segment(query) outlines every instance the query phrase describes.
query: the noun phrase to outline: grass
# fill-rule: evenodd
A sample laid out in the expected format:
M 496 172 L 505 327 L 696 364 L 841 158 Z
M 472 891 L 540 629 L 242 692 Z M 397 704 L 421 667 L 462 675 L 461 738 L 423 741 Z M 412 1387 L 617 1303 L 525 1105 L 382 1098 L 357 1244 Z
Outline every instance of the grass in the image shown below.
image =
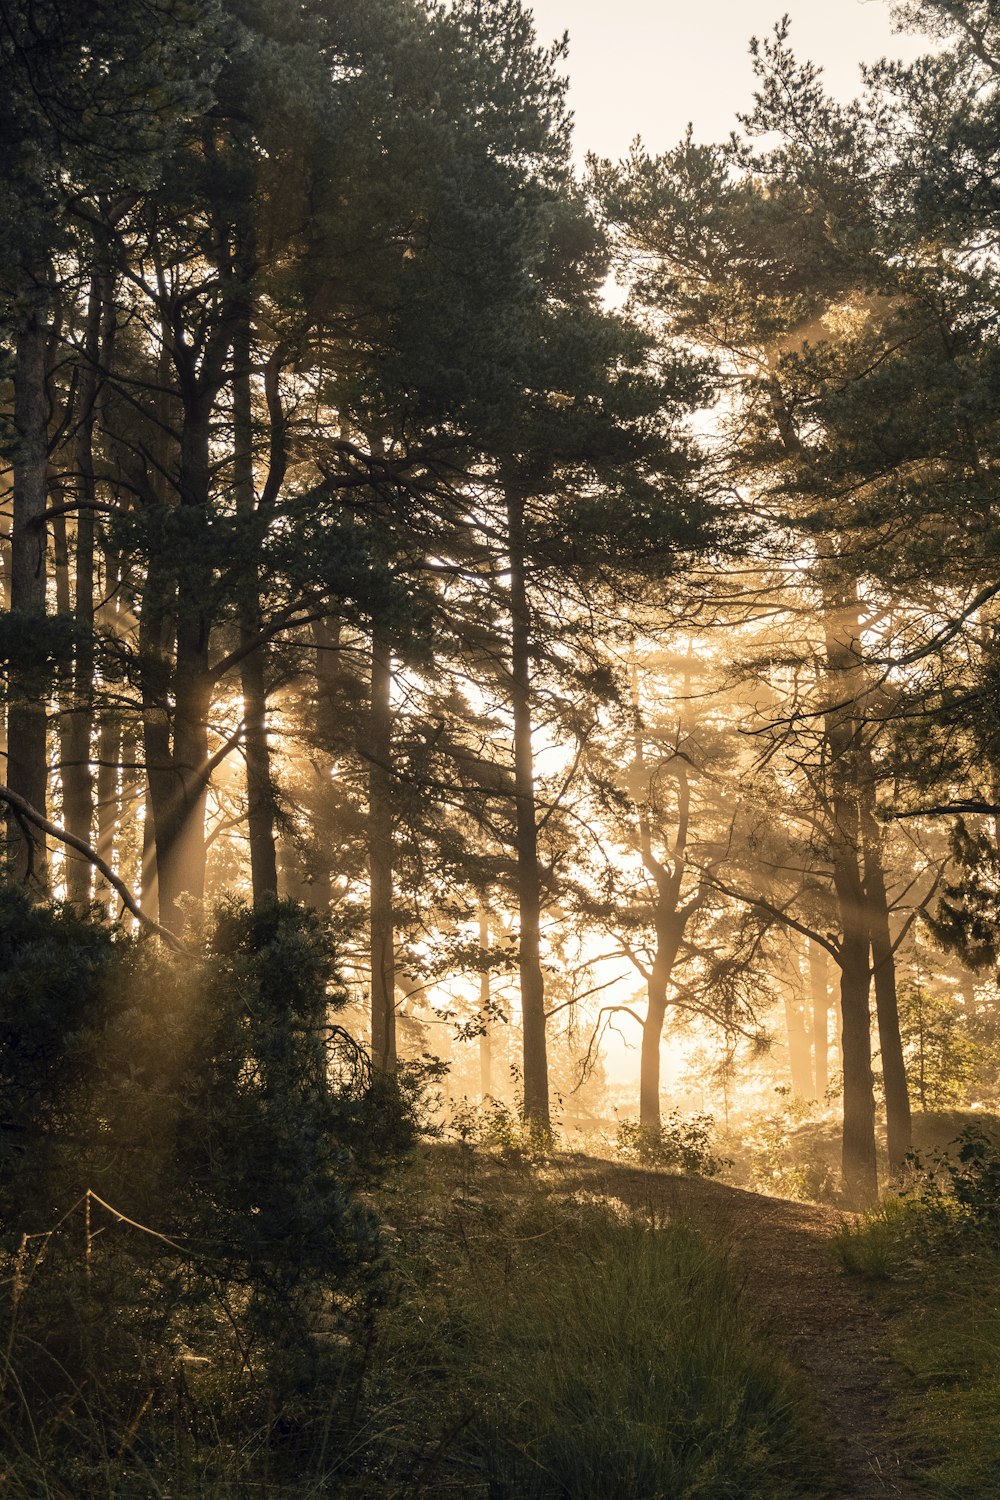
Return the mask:
M 245 1364 L 226 1320 L 193 1302 L 187 1325 L 158 1341 L 149 1320 L 107 1319 L 100 1310 L 142 1302 L 144 1272 L 104 1237 L 91 1275 L 71 1236 L 64 1256 L 41 1263 L 6 1310 L 7 1327 L 0 1330 L 0 1491 L 14 1500 L 310 1500 L 438 1500 L 790 1500 L 828 1495 L 830 1465 L 811 1397 L 763 1336 L 721 1249 L 685 1224 L 632 1213 L 621 1204 L 565 1192 L 557 1163 L 507 1162 L 490 1150 L 428 1147 L 381 1195 L 395 1291 L 360 1341 L 329 1332 L 301 1384 L 283 1380 L 283 1405 L 275 1405 L 268 1373 Z
M 403 1291 L 377 1351 L 368 1403 L 376 1431 L 392 1427 L 392 1444 L 383 1444 L 380 1495 L 406 1500 L 443 1494 L 510 1500 L 752 1500 L 828 1494 L 828 1466 L 809 1399 L 759 1331 L 722 1252 L 686 1225 L 642 1219 L 602 1202 L 560 1195 L 557 1178 L 481 1161 L 474 1178 L 462 1177 L 454 1157 L 435 1152 L 431 1187 L 397 1210 L 420 1215 L 416 1234 L 404 1232 Z
M 888 1349 L 895 1363 L 896 1408 L 902 1424 L 914 1483 L 932 1500 L 993 1500 L 1000 1492 L 1000 1248 L 994 1235 L 947 1197 L 889 1198 L 840 1232 L 835 1245 L 846 1269 L 881 1283 L 881 1295 L 891 1316 Z

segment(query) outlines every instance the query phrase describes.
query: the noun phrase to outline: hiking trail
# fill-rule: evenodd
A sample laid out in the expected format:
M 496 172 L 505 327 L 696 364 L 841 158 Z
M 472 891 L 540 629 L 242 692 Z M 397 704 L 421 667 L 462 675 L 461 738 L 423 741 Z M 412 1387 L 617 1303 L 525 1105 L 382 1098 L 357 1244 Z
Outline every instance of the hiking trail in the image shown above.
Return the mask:
M 707 1180 L 581 1158 L 567 1170 L 574 1186 L 621 1200 L 632 1209 L 649 1208 L 692 1223 L 731 1248 L 733 1264 L 745 1279 L 746 1294 L 774 1343 L 807 1379 L 816 1395 L 843 1472 L 836 1500 L 913 1500 L 918 1491 L 906 1480 L 901 1452 L 902 1426 L 893 1413 L 889 1374 L 891 1363 L 881 1349 L 888 1319 L 858 1281 L 837 1265 L 830 1238 L 845 1216 L 839 1209 L 766 1196 Z

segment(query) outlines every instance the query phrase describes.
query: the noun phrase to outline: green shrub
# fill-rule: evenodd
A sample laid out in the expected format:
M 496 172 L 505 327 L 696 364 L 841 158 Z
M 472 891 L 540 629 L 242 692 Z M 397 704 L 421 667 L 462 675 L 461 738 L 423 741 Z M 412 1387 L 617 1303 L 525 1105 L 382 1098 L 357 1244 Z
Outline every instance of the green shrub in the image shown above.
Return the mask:
M 452 1105 L 447 1132 L 467 1150 L 477 1148 L 494 1153 L 510 1164 L 542 1162 L 551 1156 L 556 1144 L 555 1130 L 523 1120 L 517 1108 L 492 1097 L 487 1097 L 480 1104 L 464 1099 Z
M 618 1123 L 616 1142 L 618 1153 L 626 1159 L 645 1165 L 673 1169 L 690 1175 L 715 1176 L 731 1164 L 727 1158 L 716 1155 L 713 1143 L 714 1119 L 706 1114 L 685 1118 L 674 1110 L 660 1126 L 645 1126 L 634 1120 L 623 1120 Z
M 951 1204 L 956 1211 L 955 1220 L 978 1231 L 993 1235 L 1000 1229 L 1000 1148 L 978 1125 L 969 1124 L 949 1147 L 923 1156 L 912 1152 L 909 1159 L 910 1181 L 901 1191 L 910 1194 L 929 1207 Z

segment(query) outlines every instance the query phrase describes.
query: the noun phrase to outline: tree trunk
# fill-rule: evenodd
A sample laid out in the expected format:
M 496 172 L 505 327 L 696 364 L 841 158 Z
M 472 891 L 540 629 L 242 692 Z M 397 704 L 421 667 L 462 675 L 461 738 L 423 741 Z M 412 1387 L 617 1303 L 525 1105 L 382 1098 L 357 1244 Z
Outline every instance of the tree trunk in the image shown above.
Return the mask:
M 9 533 L 0 537 L 0 610 L 6 615 L 10 610 L 10 554 Z M 8 748 L 7 723 L 7 704 L 5 700 L 6 695 L 0 695 L 0 761 L 6 768 Z
M 14 414 L 16 445 L 14 458 L 10 609 L 17 616 L 42 618 L 46 612 L 46 530 L 44 520 L 47 498 L 48 397 L 46 364 L 47 328 L 40 308 L 36 308 L 17 336 L 14 378 Z M 46 688 L 36 672 L 12 663 L 10 675 L 7 781 L 9 788 L 47 816 L 47 781 Z M 48 890 L 45 836 L 27 831 L 12 813 L 8 817 L 9 872 L 14 881 L 30 881 L 42 894 Z
M 58 673 L 57 709 L 59 753 L 58 760 L 61 806 L 58 822 L 90 844 L 89 799 L 87 805 L 88 818 L 85 831 L 71 825 L 71 819 L 81 811 L 74 795 L 79 792 L 79 781 L 74 775 L 81 752 L 85 758 L 85 768 L 89 771 L 89 743 L 83 752 L 74 727 L 77 718 L 74 664 L 69 663 Z M 73 598 L 70 583 L 70 555 L 66 514 L 52 517 L 52 553 L 56 614 L 65 619 L 73 615 Z M 92 865 L 74 849 L 67 847 L 62 851 L 65 898 L 85 909 L 89 904 Z M 70 502 L 61 482 L 54 478 L 50 482 L 51 499 L 57 507 Z
M 161 912 L 166 914 L 164 926 L 177 920 L 181 900 L 187 897 L 199 905 L 204 901 L 206 862 L 205 830 L 208 768 L 208 719 L 213 693 L 209 665 L 210 601 L 213 579 L 207 556 L 210 473 L 210 402 L 201 398 L 186 409 L 181 439 L 179 490 L 183 540 L 178 579 L 172 766 L 174 786 L 165 839 L 157 826 L 157 851 Z
M 901 1172 L 912 1145 L 911 1109 L 899 1023 L 894 954 L 882 855 L 882 833 L 875 816 L 873 778 L 869 751 L 865 746 L 862 751 L 861 821 L 864 852 L 865 890 L 867 900 L 875 996 L 886 1106 L 888 1163 L 890 1172 Z
M 146 765 L 147 791 L 145 806 L 144 849 L 142 877 L 142 902 L 144 910 L 152 909 L 154 894 L 158 922 L 171 927 L 176 894 L 169 886 L 169 863 L 166 900 L 161 885 L 161 850 L 166 857 L 169 846 L 169 831 L 176 796 L 171 747 L 170 685 L 172 674 L 174 586 L 166 559 L 158 552 L 150 558 L 145 580 L 139 626 L 139 655 L 142 710 L 143 756 Z
M 647 1007 L 642 1026 L 640 1058 L 640 1093 L 639 1110 L 640 1126 L 657 1131 L 661 1125 L 660 1095 L 662 1034 L 667 1007 L 667 981 L 654 972 L 647 982 Z
M 486 964 L 490 946 L 489 917 L 482 909 L 479 915 L 479 939 L 483 965 L 480 975 L 479 990 L 479 1050 L 480 1094 L 483 1102 L 493 1095 L 493 1051 L 492 1020 L 490 1010 L 491 993 L 490 974 Z
M 372 1058 L 375 1068 L 390 1075 L 396 1072 L 395 975 L 393 896 L 393 822 L 391 798 L 392 714 L 391 704 L 392 650 L 384 631 L 377 625 L 373 627 L 371 663 L 371 697 L 369 735 L 369 831 L 371 1011 L 372 1021 Z
M 857 605 L 827 595 L 824 612 L 829 692 L 833 706 L 826 716 L 826 740 L 829 757 L 829 805 L 831 820 L 831 860 L 842 933 L 840 951 L 844 1103 L 842 1167 L 845 1194 L 852 1203 L 865 1204 L 877 1198 L 877 1174 L 871 1037 L 868 909 L 860 865 L 861 835 L 858 796 L 858 763 L 859 731 L 854 712 L 857 695 Z
M 877 1171 L 874 1127 L 875 1119 L 871 1054 L 870 980 L 867 927 L 864 920 L 860 876 L 846 859 L 838 863 L 837 886 L 842 904 L 843 935 L 841 953 L 841 997 L 844 1070 L 844 1106 L 842 1160 L 844 1188 L 849 1201 L 857 1205 L 873 1202 L 877 1196 Z
M 254 903 L 277 896 L 277 864 L 275 842 L 276 813 L 267 736 L 267 707 L 264 646 L 259 645 L 242 659 L 241 680 L 244 709 L 244 736 L 252 890 Z M 247 524 L 249 534 L 256 506 L 253 460 L 250 329 L 248 322 L 242 325 L 234 342 L 234 468 L 236 509 Z M 242 584 L 243 594 L 240 609 L 240 641 L 244 648 L 259 638 L 262 624 L 255 534 L 248 537 L 252 552 Z
M 815 1096 L 822 1104 L 829 1086 L 829 1019 L 830 999 L 828 981 L 828 960 L 826 951 L 817 943 L 810 940 L 808 946 L 809 979 L 812 1014 L 813 1051 L 815 1070 Z
M 77 499 L 74 614 L 77 628 L 73 667 L 72 706 L 64 718 L 62 741 L 64 819 L 67 830 L 89 844 L 91 840 L 94 804 L 94 779 L 91 759 L 94 713 L 95 500 L 94 434 L 102 367 L 107 367 L 115 324 L 112 277 L 95 273 L 91 280 L 83 357 L 79 378 L 79 411 L 74 449 Z M 82 904 L 90 900 L 92 868 L 83 861 L 67 862 L 67 897 Z
M 533 761 L 530 647 L 531 617 L 527 594 L 524 531 L 524 497 L 510 488 L 507 493 L 511 612 L 511 687 L 514 728 L 515 833 L 519 927 L 519 969 L 523 1035 L 523 1111 L 525 1122 L 547 1131 L 550 1127 L 544 982 L 540 957 L 541 879 L 539 868 Z
M 810 1039 L 807 1027 L 803 999 L 789 988 L 784 987 L 784 1007 L 789 1059 L 789 1080 L 794 1097 L 804 1100 L 814 1099 L 813 1071 Z
M 106 706 L 100 717 L 98 736 L 98 761 L 96 791 L 96 832 L 95 849 L 106 863 L 115 868 L 115 835 L 121 819 L 121 802 L 119 790 L 119 775 L 124 783 L 135 777 L 134 770 L 126 772 L 120 763 L 124 758 L 121 716 L 115 708 Z M 111 889 L 98 877 L 97 889 L 101 900 L 110 899 Z
M 311 822 L 311 864 L 305 899 L 323 914 L 328 913 L 334 893 L 334 871 L 331 856 L 335 841 L 330 803 L 330 770 L 336 759 L 338 742 L 344 730 L 339 689 L 342 669 L 341 635 L 343 621 L 333 616 L 311 622 L 315 681 L 314 724 L 316 751 L 309 759 L 314 775 L 312 783 L 314 794 L 307 807 Z

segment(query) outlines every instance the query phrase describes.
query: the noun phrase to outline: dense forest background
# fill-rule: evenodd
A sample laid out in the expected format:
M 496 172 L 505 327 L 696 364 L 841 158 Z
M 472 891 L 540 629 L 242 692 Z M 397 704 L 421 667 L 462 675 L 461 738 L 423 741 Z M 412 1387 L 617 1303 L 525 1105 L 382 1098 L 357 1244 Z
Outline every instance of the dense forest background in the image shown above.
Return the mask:
M 238 1284 L 225 1310 L 251 1370 L 259 1348 L 271 1390 L 302 1389 L 287 1330 L 315 1357 L 316 1278 L 333 1276 L 351 1350 L 363 1349 L 385 1251 L 366 1194 L 428 1118 L 462 1138 L 492 1130 L 523 1151 L 613 1137 L 639 1160 L 736 1166 L 746 1182 L 865 1206 L 909 1158 L 916 1112 L 995 1109 L 1000 1091 L 1000 641 L 998 623 L 1000 14 L 992 0 L 917 0 L 892 10 L 928 40 L 920 61 L 866 68 L 857 101 L 837 104 L 782 22 L 753 49 L 757 103 L 729 140 L 573 167 L 561 45 L 541 46 L 522 0 L 100 0 L 4 0 L 0 8 L 0 397 L 4 462 L 0 492 L 5 842 L 0 1107 L 15 1291 L 33 1241 L 82 1202 L 89 1279 L 93 1209 L 187 1247 L 184 1271 L 130 1267 L 132 1298 L 150 1324 Z M 795 1131 L 812 1146 L 793 1169 L 784 1153 Z

